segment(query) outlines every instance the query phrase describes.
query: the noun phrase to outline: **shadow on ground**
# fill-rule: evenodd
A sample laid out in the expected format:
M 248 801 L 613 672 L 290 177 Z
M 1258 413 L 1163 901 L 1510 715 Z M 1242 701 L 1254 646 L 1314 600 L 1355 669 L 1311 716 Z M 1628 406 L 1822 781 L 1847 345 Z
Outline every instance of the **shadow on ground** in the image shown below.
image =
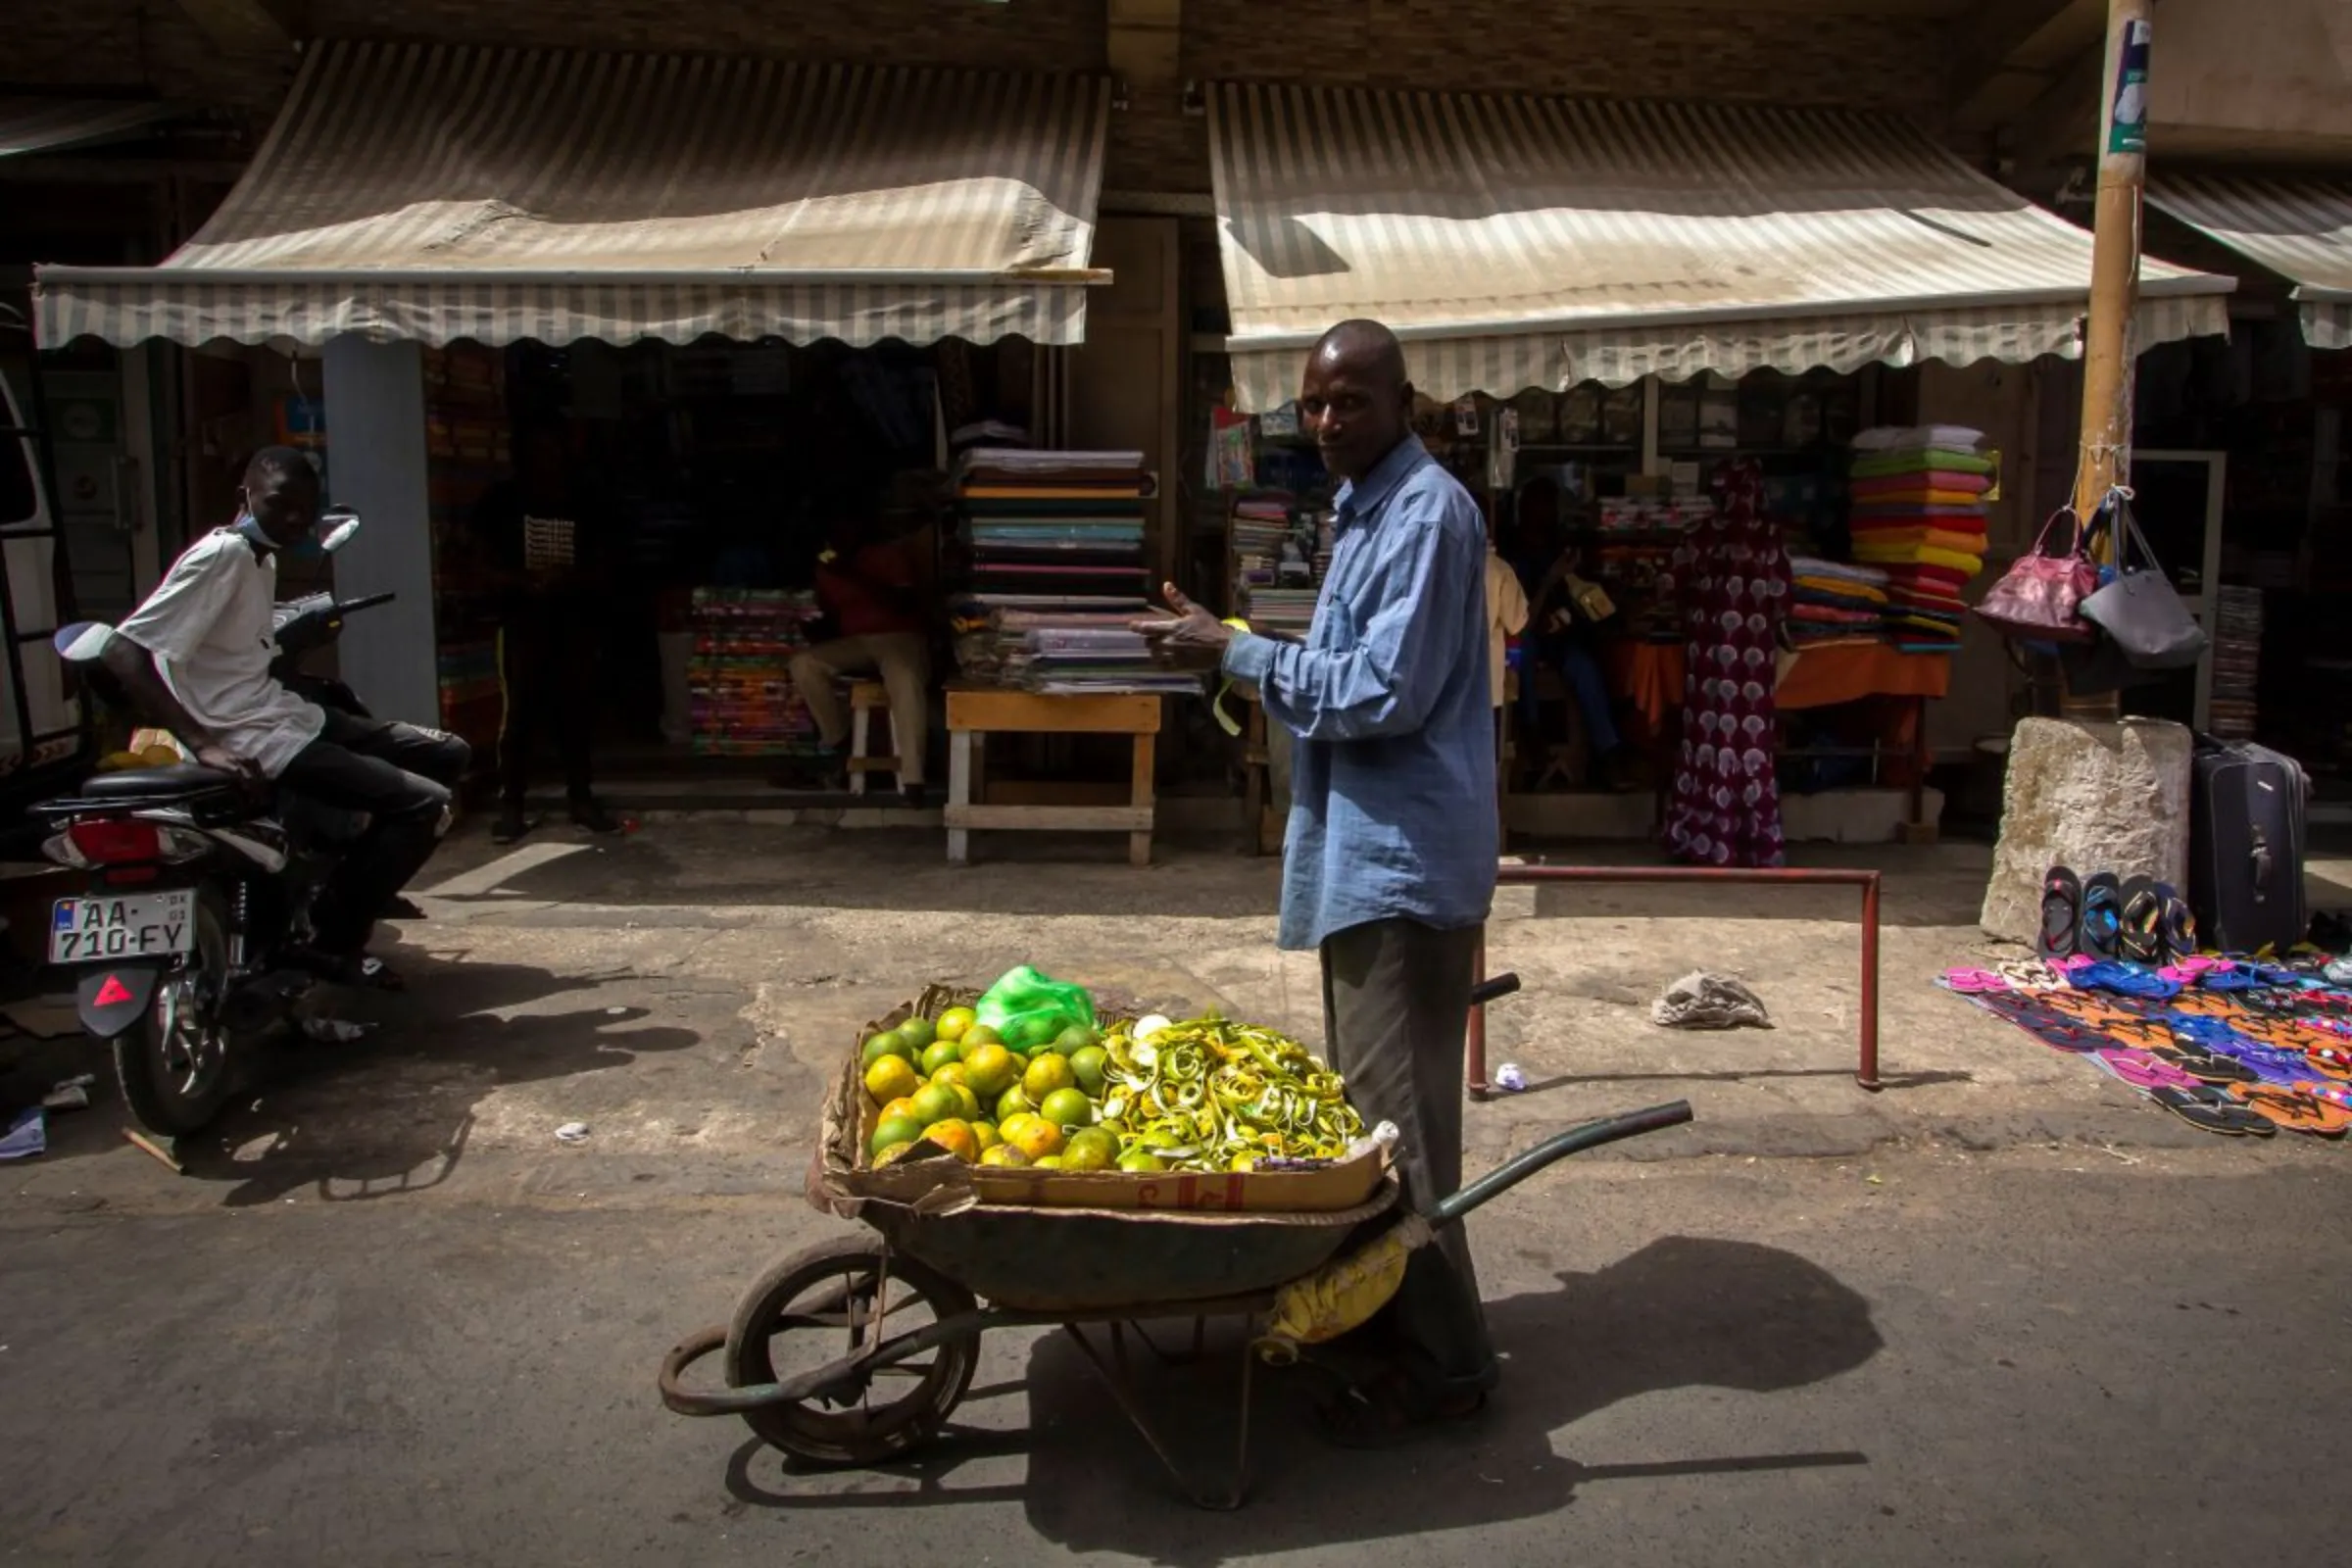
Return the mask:
M 254 1053 L 245 1085 L 211 1127 L 176 1142 L 189 1180 L 218 1185 L 226 1207 L 265 1203 L 304 1190 L 329 1200 L 356 1200 L 428 1190 L 447 1180 L 465 1156 L 479 1102 L 498 1088 L 623 1068 L 649 1054 L 681 1051 L 700 1043 L 694 1030 L 641 1025 L 644 1008 L 512 1011 L 597 987 L 605 977 L 563 975 L 524 965 L 439 961 L 407 949 L 399 962 L 410 989 L 398 994 L 322 993 L 320 1011 L 378 1025 L 367 1039 L 349 1046 L 277 1038 Z M 127 1125 L 109 1054 L 74 1037 L 79 1070 L 99 1073 L 91 1110 L 51 1119 L 48 1163 L 118 1151 Z M 58 1042 L 44 1041 L 44 1062 L 59 1063 Z
M 1554 1446 L 1583 1418 L 1642 1396 L 1700 1386 L 1773 1395 L 1823 1382 L 1859 1368 L 1884 1347 L 1866 1300 L 1816 1264 L 1788 1251 L 1746 1243 L 1679 1237 L 1664 1239 L 1598 1272 L 1559 1274 L 1559 1289 L 1490 1303 L 1488 1321 L 1507 1366 L 1503 1387 L 1483 1418 L 1389 1454 L 1333 1449 L 1307 1430 L 1311 1401 L 1326 1391 L 1304 1370 L 1261 1377 L 1253 1423 L 1249 1502 L 1239 1515 L 1195 1511 L 1132 1429 L 1083 1354 L 1059 1333 L 1036 1341 L 1025 1384 L 974 1390 L 972 1401 L 1026 1391 L 1026 1433 L 953 1427 L 942 1447 L 883 1472 L 900 1483 L 884 1494 L 819 1493 L 757 1442 L 740 1447 L 729 1466 L 728 1489 L 743 1504 L 800 1510 L 889 1508 L 1020 1498 L 1037 1533 L 1073 1551 L 1148 1551 L 1166 1568 L 1200 1568 L 1316 1546 L 1387 1541 L 1552 1513 L 1573 1505 L 1584 1485 L 1639 1476 L 1744 1475 L 1868 1465 L 1846 1433 L 1824 1433 L 1817 1448 L 1791 1453 L 1692 1452 L 1666 1460 L 1614 1464 L 1605 1453 L 1566 1458 Z M 1221 1488 L 1234 1456 L 1237 1332 L 1212 1333 L 1206 1365 L 1137 1367 L 1135 1392 L 1200 1491 Z M 1028 1475 L 1016 1485 L 955 1486 L 961 1465 L 1025 1453 Z

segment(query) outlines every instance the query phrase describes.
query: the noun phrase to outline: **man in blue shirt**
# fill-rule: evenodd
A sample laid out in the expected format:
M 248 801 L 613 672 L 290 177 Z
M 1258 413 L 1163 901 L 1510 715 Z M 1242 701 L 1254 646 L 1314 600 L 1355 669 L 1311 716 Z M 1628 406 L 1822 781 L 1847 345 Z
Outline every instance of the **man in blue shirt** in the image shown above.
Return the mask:
M 1280 946 L 1321 953 L 1328 1050 L 1363 1116 L 1399 1126 L 1398 1163 L 1411 1202 L 1422 1207 L 1459 1187 L 1463 1035 L 1481 929 L 1490 907 L 1496 867 L 1495 740 L 1488 665 L 1484 520 L 1478 505 L 1409 432 L 1413 396 L 1397 338 L 1374 321 L 1343 321 L 1309 355 L 1298 409 L 1329 469 L 1341 478 L 1333 558 L 1304 645 L 1235 631 L 1168 586 L 1175 620 L 1139 623 L 1166 663 L 1214 668 L 1257 686 L 1266 714 L 1297 736 L 1281 907 Z M 1325 1412 L 1327 1430 L 1342 1443 L 1377 1445 L 1478 1410 L 1496 1374 L 1465 1237 L 1456 1225 L 1414 1255 L 1398 1297 L 1373 1326 L 1385 1364 Z

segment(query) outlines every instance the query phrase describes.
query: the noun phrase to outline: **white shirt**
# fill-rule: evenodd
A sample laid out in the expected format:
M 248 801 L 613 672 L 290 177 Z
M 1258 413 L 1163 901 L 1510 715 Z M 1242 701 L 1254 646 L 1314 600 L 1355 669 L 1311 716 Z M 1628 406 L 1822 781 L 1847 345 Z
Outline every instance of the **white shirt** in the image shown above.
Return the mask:
M 1502 707 L 1506 696 L 1506 637 L 1524 630 L 1530 618 L 1530 609 L 1518 577 L 1511 567 L 1490 547 L 1486 556 L 1486 592 L 1493 707 Z
M 253 762 L 271 778 L 277 776 L 298 753 L 318 736 L 324 724 L 323 710 L 290 692 L 268 672 L 275 651 L 272 616 L 277 576 L 274 553 L 263 560 L 243 536 L 225 527 L 201 537 L 178 558 L 163 581 L 116 631 L 155 656 L 162 675 L 182 706 L 234 757 Z

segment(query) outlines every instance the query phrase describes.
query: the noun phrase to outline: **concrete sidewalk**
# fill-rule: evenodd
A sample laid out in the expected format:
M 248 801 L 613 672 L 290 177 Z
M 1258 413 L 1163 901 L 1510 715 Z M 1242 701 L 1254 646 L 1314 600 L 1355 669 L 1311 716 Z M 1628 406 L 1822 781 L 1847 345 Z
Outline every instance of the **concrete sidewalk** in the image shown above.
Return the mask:
M 474 832 L 453 841 L 422 881 L 430 920 L 399 928 L 409 994 L 342 999 L 344 1012 L 385 1027 L 360 1048 L 309 1048 L 187 1152 L 195 1176 L 165 1202 L 256 1202 L 304 1190 L 357 1198 L 454 1181 L 481 1193 L 568 1190 L 565 1196 L 719 1195 L 799 1187 L 820 1091 L 860 1025 L 938 979 L 982 986 L 1020 961 L 1178 1015 L 1215 1007 L 1320 1042 L 1319 989 L 1313 957 L 1274 950 L 1277 862 L 1169 845 L 1150 869 L 1129 869 L 1111 840 L 990 840 L 985 864 L 949 868 L 937 835 L 694 820 L 658 823 L 621 841 L 553 836 L 503 852 Z M 1892 1141 L 1980 1149 L 2047 1142 L 2201 1148 L 2213 1141 L 1932 985 L 1945 965 L 1989 956 L 1972 924 L 1988 856 L 1978 846 L 1806 852 L 1801 860 L 1885 867 L 1881 1037 L 1886 1091 L 1869 1096 L 1854 1086 L 1858 933 L 1852 890 L 1620 888 L 1504 889 L 1490 933 L 1493 966 L 1521 974 L 1526 992 L 1491 1008 L 1490 1061 L 1518 1063 L 1536 1087 L 1468 1109 L 1468 1167 L 1476 1171 L 1555 1129 L 1597 1114 L 1687 1097 L 1699 1120 L 1599 1157 L 1858 1154 Z M 53 1155 L 9 1172 L 17 1192 L 74 1204 L 122 1180 L 153 1199 L 158 1168 L 121 1144 L 111 1083 L 99 1108 L 52 1121 Z M 1673 978 L 1700 966 L 1741 977 L 1768 1002 L 1776 1027 L 1718 1034 L 1672 1032 L 1649 1023 L 1648 1004 Z M 48 1039 L 37 1053 L 61 1073 L 94 1064 L 66 1009 L 16 1010 Z M 587 1145 L 560 1146 L 553 1130 L 575 1119 L 594 1128 Z M 2275 1159 L 2335 1158 L 2281 1139 Z

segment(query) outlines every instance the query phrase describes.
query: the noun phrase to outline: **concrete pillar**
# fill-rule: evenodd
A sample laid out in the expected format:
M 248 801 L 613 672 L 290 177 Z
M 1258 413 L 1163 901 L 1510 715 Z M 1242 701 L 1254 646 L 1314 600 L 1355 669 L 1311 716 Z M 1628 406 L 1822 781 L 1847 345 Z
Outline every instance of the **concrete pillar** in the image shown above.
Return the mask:
M 330 340 L 323 356 L 330 503 L 355 509 L 365 520 L 359 536 L 335 556 L 336 593 L 345 598 L 387 591 L 399 594 L 397 601 L 350 619 L 338 645 L 340 674 L 378 716 L 431 726 L 439 723 L 425 412 L 421 351 L 416 343 L 380 344 L 350 334 Z
M 2150 720 L 2097 723 L 2028 717 L 2014 731 L 2007 772 L 2001 833 L 1979 923 L 1988 935 L 2031 944 L 2040 928 L 2041 880 L 2052 865 L 2065 864 L 2082 878 L 2110 870 L 2122 880 L 2140 873 L 2187 892 L 2192 736 L 2181 724 Z

